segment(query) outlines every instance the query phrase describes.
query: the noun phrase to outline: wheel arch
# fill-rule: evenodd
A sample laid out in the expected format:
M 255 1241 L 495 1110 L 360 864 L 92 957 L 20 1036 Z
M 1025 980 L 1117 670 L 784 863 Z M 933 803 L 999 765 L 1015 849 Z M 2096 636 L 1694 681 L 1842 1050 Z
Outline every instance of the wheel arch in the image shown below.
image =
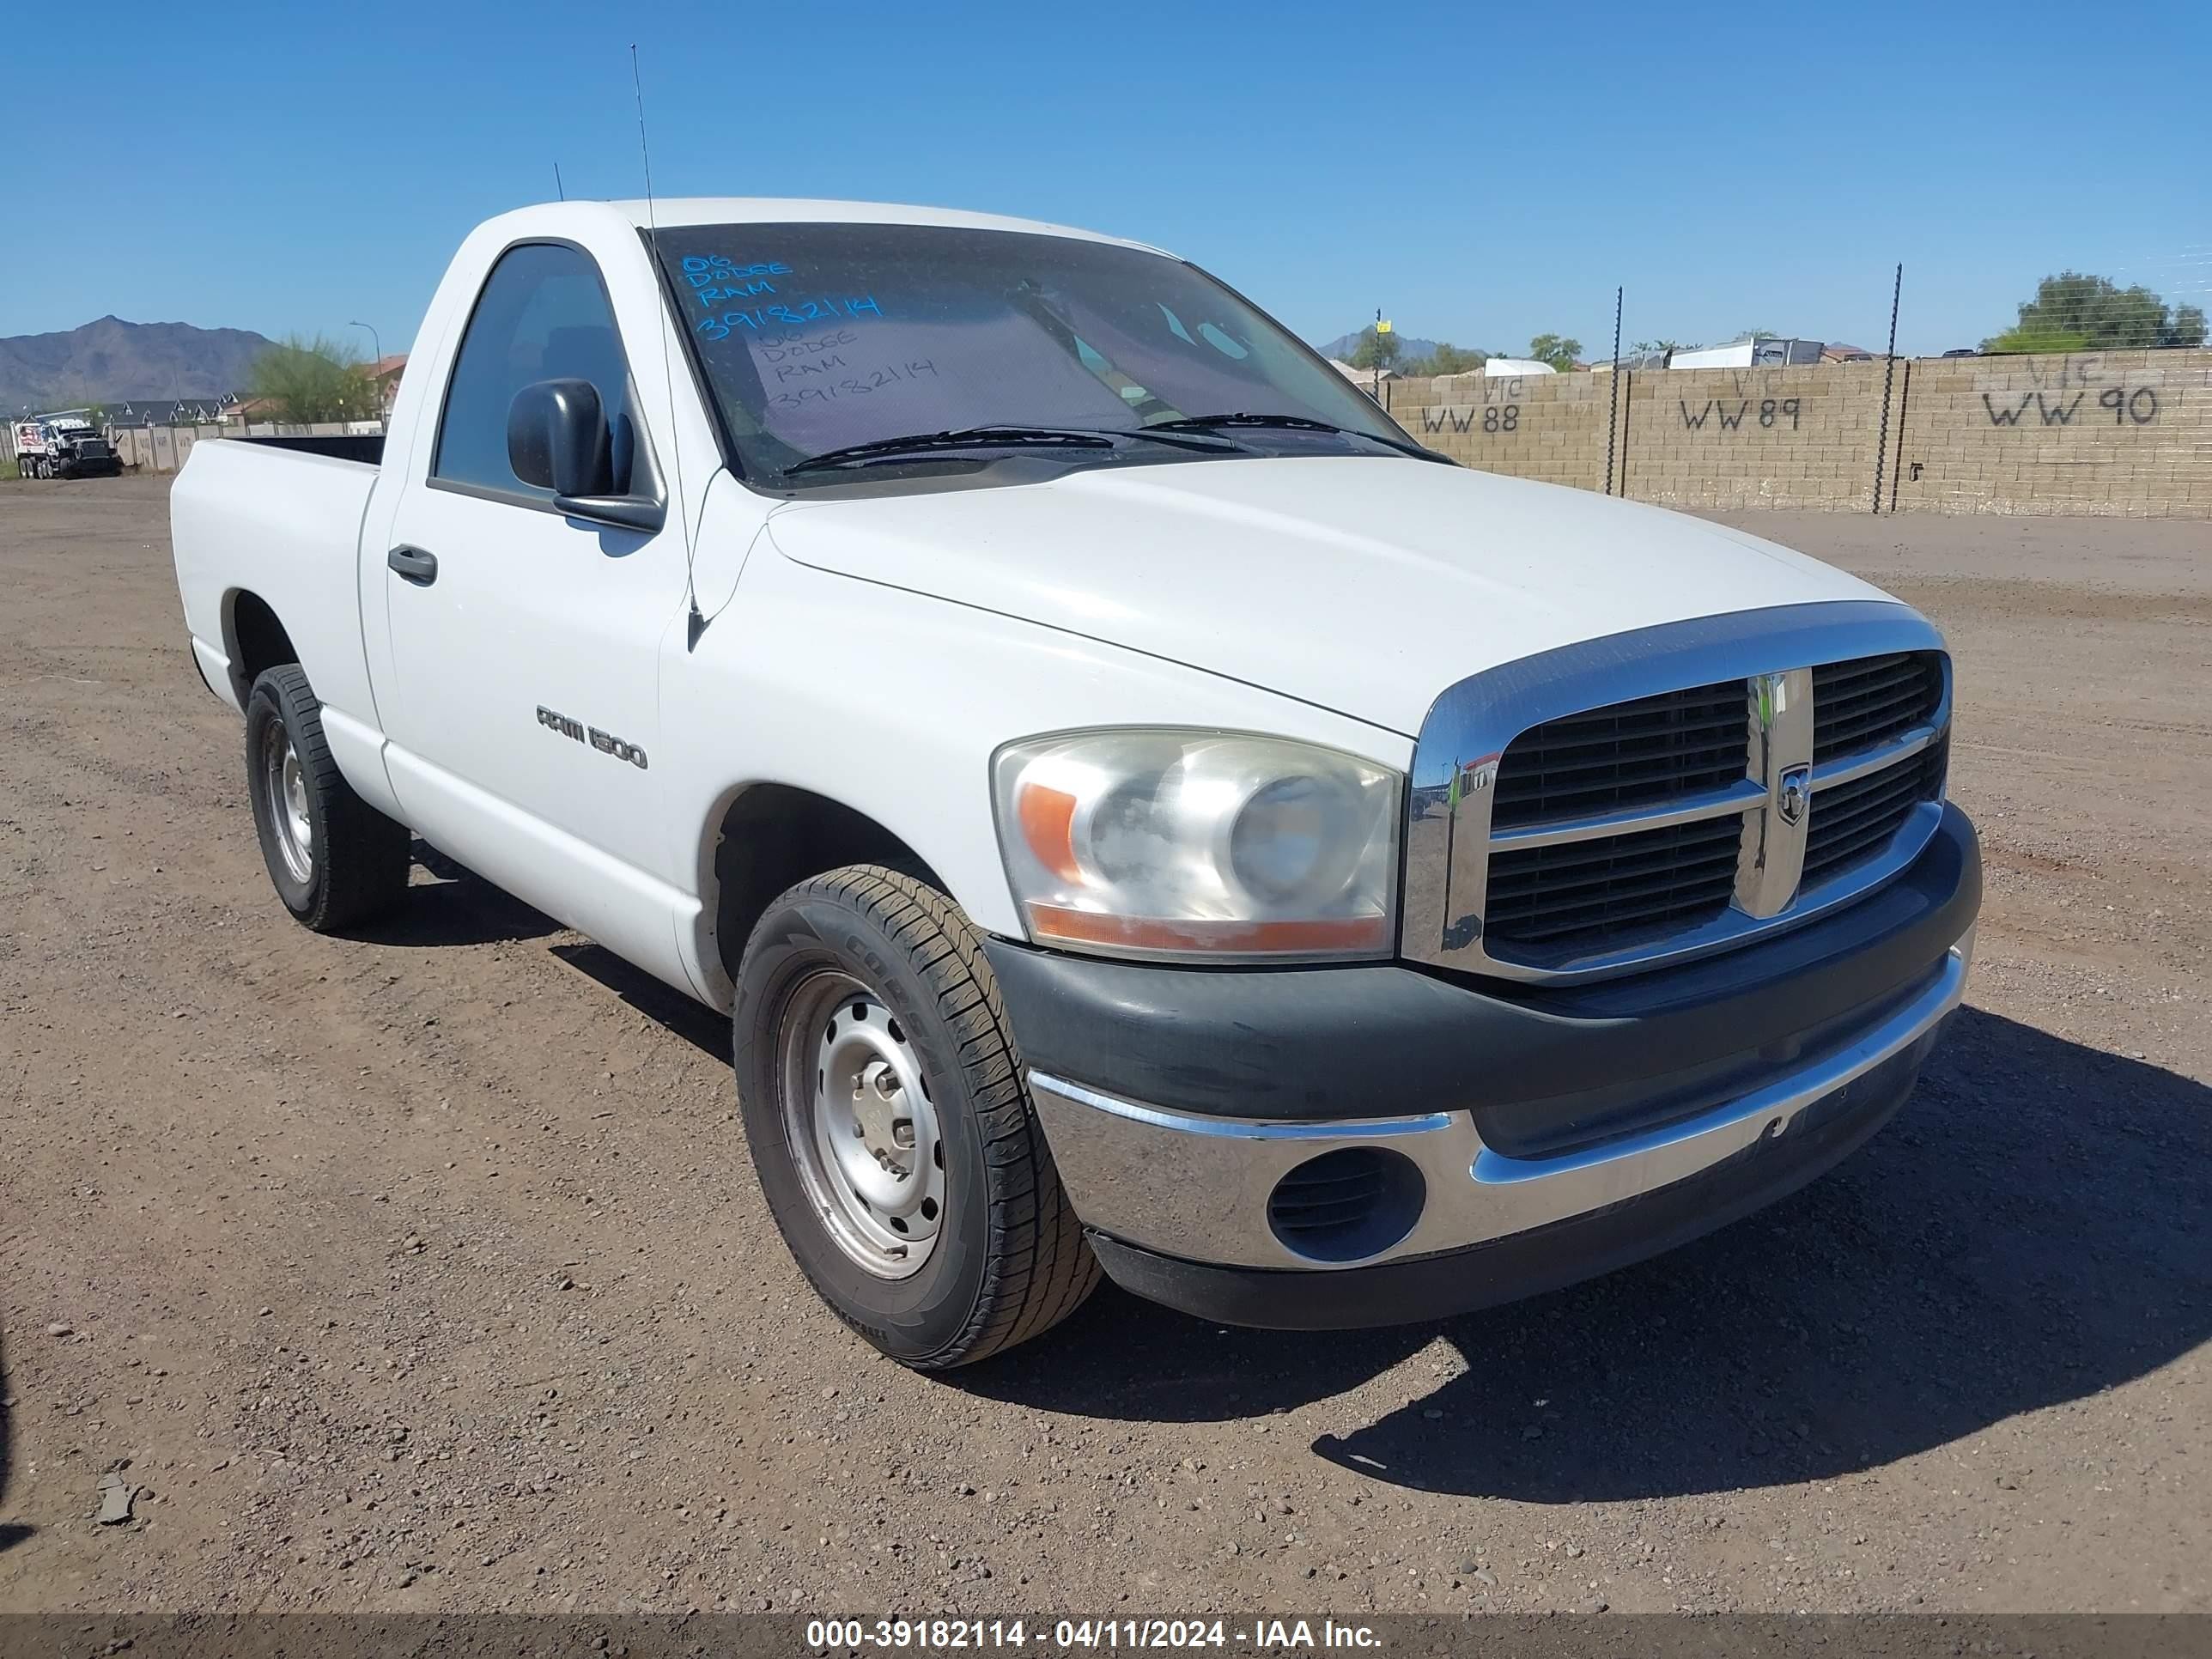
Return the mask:
M 947 892 L 944 880 L 907 839 L 866 812 L 811 789 L 778 781 L 756 781 L 726 790 L 709 810 L 700 844 L 700 965 L 711 978 L 714 1000 L 727 1006 L 738 965 L 752 930 L 776 896 L 810 877 L 850 864 L 875 863 L 899 868 Z
M 238 701 L 241 708 L 256 679 L 270 667 L 301 662 L 301 656 L 273 607 L 252 589 L 237 588 L 225 594 L 222 617 L 223 641 Z

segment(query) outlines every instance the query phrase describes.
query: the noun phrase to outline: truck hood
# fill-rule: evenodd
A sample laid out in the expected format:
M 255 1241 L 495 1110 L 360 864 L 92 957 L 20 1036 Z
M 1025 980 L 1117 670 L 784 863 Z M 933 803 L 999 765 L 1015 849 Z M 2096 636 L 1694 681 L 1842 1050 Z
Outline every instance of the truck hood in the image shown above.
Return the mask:
M 1235 678 L 1411 736 L 1443 688 L 1472 673 L 1559 646 L 1701 616 L 1800 603 L 1887 598 L 1857 579 L 1761 539 L 1699 519 L 1581 490 L 1407 459 L 1329 457 L 1240 459 L 1078 472 L 1050 483 L 794 504 L 775 513 L 768 527 L 775 546 L 799 563 L 1031 621 Z

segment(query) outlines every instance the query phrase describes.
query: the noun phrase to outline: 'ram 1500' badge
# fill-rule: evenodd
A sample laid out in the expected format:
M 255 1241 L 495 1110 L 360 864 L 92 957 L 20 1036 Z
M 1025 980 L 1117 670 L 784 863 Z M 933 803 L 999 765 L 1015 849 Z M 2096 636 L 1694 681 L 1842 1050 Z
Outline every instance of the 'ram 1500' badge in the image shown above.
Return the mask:
M 593 726 L 589 726 L 540 705 L 536 710 L 539 725 L 617 758 L 629 762 L 641 770 L 648 769 L 647 755 L 643 749 Z

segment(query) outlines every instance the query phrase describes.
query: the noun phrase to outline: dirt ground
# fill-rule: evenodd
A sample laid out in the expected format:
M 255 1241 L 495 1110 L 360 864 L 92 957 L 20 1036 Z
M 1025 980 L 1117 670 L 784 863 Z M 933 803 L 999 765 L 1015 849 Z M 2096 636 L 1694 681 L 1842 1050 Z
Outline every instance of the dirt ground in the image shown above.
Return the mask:
M 719 1021 L 461 872 L 422 870 L 404 916 L 368 939 L 319 939 L 286 919 L 254 850 L 237 720 L 199 686 L 178 613 L 159 479 L 0 487 L 0 1611 L 138 1607 L 1176 1613 L 1210 1609 L 2212 1609 L 2211 1121 L 2212 532 L 2203 524 L 1759 514 L 1739 521 L 1888 584 L 1948 629 L 1961 687 L 1954 791 L 1985 836 L 1989 895 L 1971 1001 L 1900 1120 L 1833 1176 L 1785 1204 L 1662 1260 L 1575 1290 L 1435 1328 L 1315 1338 L 1222 1330 L 1104 1291 L 1070 1324 L 995 1364 L 931 1381 L 878 1359 L 818 1306 L 780 1245 L 744 1161 Z M 134 1518 L 95 1525 L 101 1474 L 126 1462 Z

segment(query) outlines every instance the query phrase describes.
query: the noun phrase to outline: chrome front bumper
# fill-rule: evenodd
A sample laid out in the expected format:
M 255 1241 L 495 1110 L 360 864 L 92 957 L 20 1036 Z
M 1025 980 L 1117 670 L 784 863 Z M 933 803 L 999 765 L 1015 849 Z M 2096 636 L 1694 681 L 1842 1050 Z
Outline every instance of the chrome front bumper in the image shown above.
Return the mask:
M 1971 927 L 1919 993 L 1839 1044 L 1789 1061 L 1757 1086 L 1693 1117 L 1553 1158 L 1510 1158 L 1484 1145 L 1470 1112 L 1453 1111 L 1337 1121 L 1245 1121 L 1164 1111 L 1032 1068 L 1030 1089 L 1062 1181 L 1085 1226 L 1159 1255 L 1225 1267 L 1322 1272 L 1362 1267 L 1464 1249 L 1595 1212 L 1697 1176 L 1765 1139 L 1786 1136 L 1813 1108 L 1919 1044 L 1961 1001 L 1974 943 Z M 1427 1198 L 1412 1230 L 1389 1249 L 1352 1260 L 1323 1261 L 1291 1250 L 1278 1239 L 1268 1221 L 1269 1196 L 1283 1176 L 1315 1157 L 1340 1149 L 1380 1146 L 1401 1153 L 1420 1170 Z

